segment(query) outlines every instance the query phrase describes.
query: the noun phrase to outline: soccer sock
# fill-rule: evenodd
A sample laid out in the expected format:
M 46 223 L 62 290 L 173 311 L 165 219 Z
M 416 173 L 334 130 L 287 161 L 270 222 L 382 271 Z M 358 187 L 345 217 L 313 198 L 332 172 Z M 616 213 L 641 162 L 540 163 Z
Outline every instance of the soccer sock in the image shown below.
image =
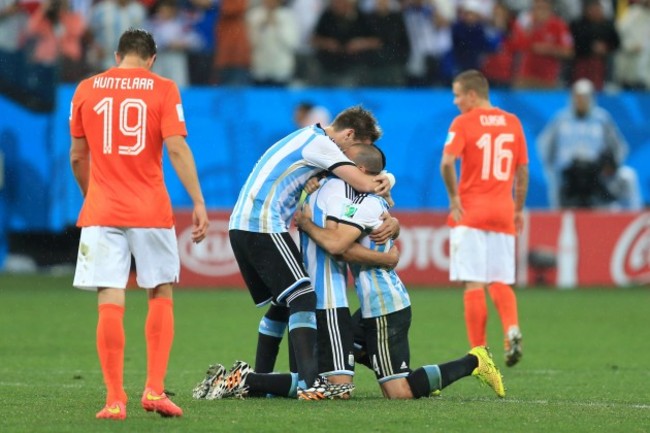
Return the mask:
M 271 305 L 268 311 L 262 318 L 259 325 L 256 357 L 255 364 L 255 371 L 258 373 L 269 373 L 273 371 L 277 357 L 281 341 L 282 341 L 287 324 L 289 315 L 289 309 L 283 306 Z
M 419 368 L 411 372 L 406 378 L 415 399 L 428 396 L 432 393 L 431 392 L 442 388 L 441 381 L 441 372 L 439 366 L 435 365 L 428 365 Z
M 106 404 L 110 405 L 118 401 L 126 403 L 127 397 L 123 387 L 123 378 L 125 335 L 123 321 L 125 308 L 119 305 L 106 303 L 98 306 L 99 315 L 96 334 L 96 339 L 98 355 L 103 374 L 105 384 L 107 389 Z
M 317 376 L 318 371 L 317 358 L 317 334 L 315 309 L 316 303 L 316 297 L 313 289 L 310 285 L 301 287 L 290 294 L 287 300 L 290 309 L 289 324 L 289 335 L 296 360 L 297 368 L 301 383 L 300 387 L 311 387 Z
M 166 298 L 154 298 L 149 300 L 149 307 L 145 325 L 145 334 L 147 346 L 147 374 L 146 387 L 152 389 L 157 393 L 162 393 L 164 389 L 164 379 L 166 374 L 168 362 L 174 336 L 174 324 L 173 303 L 172 299 Z
M 441 390 L 457 380 L 467 376 L 470 376 L 474 369 L 478 367 L 478 357 L 469 354 L 468 355 L 453 361 L 438 365 L 441 378 Z
M 486 345 L 486 333 L 487 307 L 485 293 L 482 288 L 465 290 L 464 295 L 464 309 L 466 326 L 470 347 Z
M 285 373 L 279 374 L 273 373 L 267 374 L 249 373 L 246 379 L 246 384 L 249 388 L 249 392 L 266 395 L 271 394 L 278 396 L 289 397 L 297 397 L 298 373 Z
M 518 316 L 516 296 L 513 289 L 508 285 L 501 283 L 493 283 L 489 285 L 489 293 L 501 320 L 504 332 L 506 334 L 511 326 L 518 326 Z

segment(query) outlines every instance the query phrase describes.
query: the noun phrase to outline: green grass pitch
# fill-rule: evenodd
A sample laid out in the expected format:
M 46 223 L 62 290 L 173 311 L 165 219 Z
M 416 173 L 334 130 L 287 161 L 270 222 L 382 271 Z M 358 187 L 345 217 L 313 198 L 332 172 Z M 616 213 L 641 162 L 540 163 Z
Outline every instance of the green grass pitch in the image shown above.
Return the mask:
M 474 378 L 465 378 L 444 390 L 442 396 L 411 401 L 387 401 L 382 398 L 373 374 L 362 365 L 357 369 L 355 397 L 348 401 L 304 402 L 282 398 L 208 401 L 192 401 L 191 390 L 210 363 L 219 362 L 229 366 L 239 358 L 253 363 L 258 321 L 264 310 L 256 309 L 245 291 L 231 290 L 214 291 L 179 289 L 175 293 L 176 336 L 166 382 L 167 388 L 176 393 L 174 400 L 186 411 L 181 419 L 164 419 L 140 409 L 139 400 L 144 382 L 145 358 L 143 327 L 146 309 L 145 292 L 135 289 L 127 294 L 126 326 L 125 385 L 131 399 L 126 422 L 98 421 L 93 417 L 103 404 L 104 390 L 95 349 L 96 295 L 71 288 L 71 277 L 0 275 L 0 432 L 299 432 L 500 432 L 650 432 L 650 290 L 646 288 L 561 291 L 550 289 L 518 289 L 520 321 L 524 335 L 524 358 L 515 368 L 506 368 L 503 363 L 501 327 L 491 305 L 488 325 L 490 345 L 505 378 L 507 397 L 501 400 Z M 412 368 L 454 359 L 467 351 L 461 291 L 457 289 L 412 289 L 413 321 L 411 332 Z M 286 345 L 281 352 L 278 369 L 287 369 Z

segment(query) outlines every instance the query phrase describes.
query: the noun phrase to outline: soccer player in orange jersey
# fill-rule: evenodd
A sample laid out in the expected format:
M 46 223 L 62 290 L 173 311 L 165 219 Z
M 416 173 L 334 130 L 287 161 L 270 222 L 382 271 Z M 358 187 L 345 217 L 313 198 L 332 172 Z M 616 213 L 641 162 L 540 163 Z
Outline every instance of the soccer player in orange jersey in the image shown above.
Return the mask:
M 454 103 L 462 113 L 454 119 L 449 129 L 443 153 L 440 170 L 447 190 L 450 206 L 448 223 L 451 228 L 450 241 L 450 280 L 465 282 L 464 300 L 465 316 L 470 347 L 486 345 L 487 307 L 485 293 L 487 287 L 501 319 L 505 336 L 506 366 L 514 366 L 522 356 L 521 340 L 522 336 L 519 327 L 516 296 L 510 285 L 515 282 L 515 235 L 521 231 L 523 223 L 523 210 L 528 187 L 528 158 L 525 138 L 520 120 L 514 115 L 492 106 L 489 99 L 489 85 L 487 79 L 477 70 L 468 70 L 458 75 L 453 82 Z M 461 159 L 460 179 L 457 183 L 456 159 Z
M 174 333 L 172 286 L 179 279 L 180 264 L 171 203 L 164 183 L 162 167 L 163 140 L 166 146 L 172 165 L 193 202 L 193 242 L 200 242 L 205 238 L 208 227 L 208 217 L 192 153 L 184 138 L 187 134 L 179 90 L 174 82 L 149 72 L 156 58 L 156 45 L 150 33 L 137 29 L 130 29 L 122 34 L 115 57 L 118 66 L 82 81 L 77 88 L 71 104 L 70 125 L 72 140 L 70 155 L 73 173 L 85 199 L 77 223 L 82 228 L 74 282 L 74 287 L 98 291 L 97 349 L 107 391 L 105 406 L 95 417 L 103 419 L 125 419 L 127 398 L 123 385 L 123 372 L 125 337 L 123 322 L 126 289 L 132 254 L 136 263 L 138 285 L 148 290 L 149 299 L 145 330 L 147 350 L 147 377 L 141 403 L 144 409 L 165 416 L 182 416 L 182 410 L 171 401 L 164 392 L 164 381 Z

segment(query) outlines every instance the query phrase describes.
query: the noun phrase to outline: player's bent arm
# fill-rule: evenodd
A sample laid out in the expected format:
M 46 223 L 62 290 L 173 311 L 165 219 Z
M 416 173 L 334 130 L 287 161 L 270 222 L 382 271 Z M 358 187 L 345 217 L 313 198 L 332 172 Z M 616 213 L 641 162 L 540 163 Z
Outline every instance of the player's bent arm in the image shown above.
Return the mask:
M 399 250 L 394 245 L 387 253 L 369 249 L 356 242 L 340 256 L 346 262 L 356 264 L 390 269 L 394 269 L 397 265 L 399 261 Z
M 390 190 L 390 182 L 386 174 L 370 175 L 363 173 L 357 166 L 347 164 L 338 166 L 332 170 L 335 175 L 347 183 L 358 192 L 374 193 L 381 195 Z
M 335 229 L 329 228 L 322 228 L 312 222 L 311 219 L 302 218 L 296 221 L 299 227 L 306 233 L 322 248 L 332 255 L 341 255 L 352 246 L 361 234 L 361 230 L 357 227 L 349 224 L 341 223 Z
M 81 190 L 83 196 L 86 196 L 88 188 L 90 165 L 90 153 L 88 144 L 85 137 L 72 137 L 70 152 L 70 162 L 73 174 Z

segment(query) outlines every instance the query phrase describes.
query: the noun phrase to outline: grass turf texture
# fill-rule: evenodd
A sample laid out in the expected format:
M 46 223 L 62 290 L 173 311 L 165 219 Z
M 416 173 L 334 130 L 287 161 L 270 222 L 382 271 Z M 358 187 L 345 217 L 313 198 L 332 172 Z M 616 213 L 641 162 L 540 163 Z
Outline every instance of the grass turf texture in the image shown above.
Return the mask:
M 208 401 L 194 401 L 190 392 L 210 363 L 219 362 L 229 367 L 237 358 L 253 363 L 258 322 L 264 310 L 255 308 L 245 291 L 210 291 L 179 289 L 175 293 L 176 335 L 166 383 L 185 412 L 183 419 L 164 419 L 140 409 L 139 401 L 145 378 L 145 350 L 143 332 L 147 298 L 142 290 L 127 293 L 126 327 L 125 382 L 130 399 L 126 422 L 95 420 L 93 415 L 103 406 L 104 390 L 95 348 L 96 295 L 71 288 L 71 277 L 22 276 L 0 275 L 0 431 L 5 432 L 313 432 L 602 432 L 650 432 L 649 314 L 650 294 L 649 288 L 564 291 L 545 289 L 518 289 L 520 317 L 524 336 L 524 359 L 514 368 L 504 367 L 500 323 L 491 305 L 488 324 L 490 345 L 505 378 L 507 397 L 500 401 L 489 388 L 481 387 L 475 378 L 465 378 L 443 391 L 442 397 L 407 401 L 384 401 L 371 371 L 360 365 L 357 370 L 355 395 L 351 401 L 304 402 L 282 398 Z M 412 368 L 454 359 L 467 351 L 460 289 L 412 290 L 413 322 L 411 332 Z M 287 369 L 286 346 L 282 348 L 278 369 Z

